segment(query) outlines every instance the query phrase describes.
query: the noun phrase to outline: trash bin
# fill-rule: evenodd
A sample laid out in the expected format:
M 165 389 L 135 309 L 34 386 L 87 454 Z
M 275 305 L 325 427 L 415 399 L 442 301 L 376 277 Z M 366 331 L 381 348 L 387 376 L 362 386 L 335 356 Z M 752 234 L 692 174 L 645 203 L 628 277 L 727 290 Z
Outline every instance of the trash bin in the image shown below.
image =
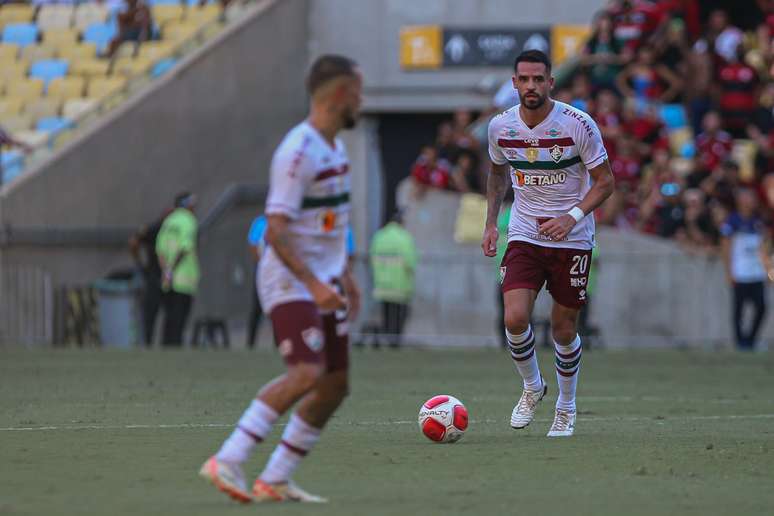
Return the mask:
M 141 289 L 141 280 L 136 276 L 129 279 L 102 279 L 95 282 L 94 287 L 97 293 L 97 300 L 99 320 L 100 341 L 103 347 L 112 348 L 128 349 L 139 343 L 141 332 L 141 317 L 138 303 L 139 293 Z

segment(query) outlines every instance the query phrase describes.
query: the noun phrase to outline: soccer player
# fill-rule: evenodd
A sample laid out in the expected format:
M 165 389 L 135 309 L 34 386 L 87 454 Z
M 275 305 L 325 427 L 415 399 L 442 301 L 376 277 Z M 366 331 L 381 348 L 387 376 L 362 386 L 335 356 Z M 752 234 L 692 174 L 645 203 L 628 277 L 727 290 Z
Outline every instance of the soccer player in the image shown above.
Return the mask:
M 508 182 L 513 186 L 514 198 L 508 230 L 508 246 L 501 264 L 501 285 L 504 299 L 506 335 L 512 359 L 523 380 L 523 392 L 512 413 L 511 426 L 517 429 L 525 428 L 534 418 L 536 406 L 548 390 L 539 370 L 530 318 L 537 295 L 545 283 L 554 301 L 551 316 L 559 391 L 554 420 L 548 433 L 548 437 L 571 436 L 574 432 L 576 413 L 575 395 L 581 354 L 581 342 L 577 332 L 578 313 L 585 301 L 595 228 L 592 211 L 613 193 L 614 182 L 599 130 L 589 115 L 564 103 L 551 99 L 550 92 L 554 82 L 548 57 L 540 51 L 529 49 L 515 59 L 513 82 L 521 103 L 493 118 L 489 126 L 489 152 L 492 166 L 487 183 L 487 217 L 482 246 L 485 256 L 496 256 L 498 238 L 497 219 Z
M 347 265 L 346 237 L 350 208 L 349 163 L 343 143 L 336 135 L 341 129 L 354 127 L 361 102 L 362 79 L 356 63 L 345 57 L 327 54 L 314 61 L 307 78 L 307 88 L 311 98 L 310 116 L 289 132 L 276 150 L 271 163 L 269 192 L 265 211 L 268 221 L 266 235 L 267 249 L 260 262 L 259 279 L 261 303 L 271 319 L 278 349 L 287 366 L 287 372 L 262 387 L 218 452 L 202 465 L 200 474 L 233 498 L 243 502 L 285 501 L 322 502 L 327 500 L 303 491 L 291 479 L 293 472 L 318 441 L 323 427 L 348 393 L 348 343 L 347 310 L 353 319 L 361 303 L 359 289 Z M 257 443 L 266 439 L 275 421 L 295 404 L 296 408 L 283 432 L 281 440 L 249 492 L 242 468 Z

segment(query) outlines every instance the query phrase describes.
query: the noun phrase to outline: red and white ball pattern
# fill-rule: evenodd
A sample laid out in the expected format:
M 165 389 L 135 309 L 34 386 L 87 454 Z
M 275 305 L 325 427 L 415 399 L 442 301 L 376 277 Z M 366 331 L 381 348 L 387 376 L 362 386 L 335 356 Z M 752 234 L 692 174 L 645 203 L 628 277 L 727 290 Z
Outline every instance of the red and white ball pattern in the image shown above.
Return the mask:
M 437 443 L 452 443 L 457 441 L 462 437 L 468 426 L 468 413 L 463 403 L 454 397 L 447 395 L 437 395 L 425 402 L 420 409 L 418 420 L 420 429 L 427 438 Z

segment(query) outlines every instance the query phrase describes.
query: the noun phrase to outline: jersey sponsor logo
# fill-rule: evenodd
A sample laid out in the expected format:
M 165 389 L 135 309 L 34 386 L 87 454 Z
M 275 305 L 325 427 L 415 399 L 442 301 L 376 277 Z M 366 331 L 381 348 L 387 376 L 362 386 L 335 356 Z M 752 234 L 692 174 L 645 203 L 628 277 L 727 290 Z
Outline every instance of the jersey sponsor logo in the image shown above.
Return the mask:
M 587 292 L 585 289 L 583 289 L 579 291 L 579 300 L 584 301 L 586 300 L 586 296 Z
M 567 174 L 563 172 L 557 174 L 545 175 L 540 175 L 526 174 L 520 170 L 514 170 L 514 177 L 518 188 L 522 188 L 528 186 L 552 186 L 565 183 L 567 179 Z
M 593 136 L 593 130 L 591 126 L 587 120 L 583 117 L 574 111 L 569 108 L 564 108 L 563 114 L 579 121 L 580 125 L 584 128 L 589 136 Z
M 278 348 L 279 352 L 281 356 L 285 357 L 289 356 L 292 352 L 293 348 L 292 339 L 284 339 L 280 344 Z
M 314 352 L 319 352 L 322 348 L 324 344 L 324 336 L 322 331 L 318 328 L 314 327 L 311 327 L 306 329 L 301 332 L 302 338 L 306 345 Z
M 525 150 L 525 155 L 527 159 L 528 162 L 533 163 L 536 161 L 539 156 L 539 149 L 537 148 L 532 147 Z
M 564 150 L 563 148 L 557 145 L 554 145 L 549 151 L 552 159 L 557 163 L 561 160 L 562 156 L 563 156 Z
M 335 211 L 329 209 L 321 211 L 318 215 L 318 219 L 322 232 L 327 233 L 333 231 L 337 226 L 337 215 Z
M 570 286 L 575 288 L 584 287 L 587 285 L 587 278 L 583 277 L 580 277 L 576 278 L 570 278 Z
M 557 128 L 552 128 L 546 131 L 545 130 L 545 135 L 555 138 L 561 134 L 561 131 L 556 129 Z

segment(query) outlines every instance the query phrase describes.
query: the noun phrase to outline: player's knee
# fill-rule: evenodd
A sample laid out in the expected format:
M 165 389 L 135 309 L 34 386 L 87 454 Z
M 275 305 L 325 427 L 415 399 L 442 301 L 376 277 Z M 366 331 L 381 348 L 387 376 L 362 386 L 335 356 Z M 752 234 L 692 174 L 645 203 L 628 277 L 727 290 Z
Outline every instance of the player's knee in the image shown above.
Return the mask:
M 552 335 L 555 342 L 565 346 L 570 344 L 577 336 L 577 328 L 573 321 L 562 321 L 554 324 L 552 330 Z
M 288 372 L 288 377 L 289 383 L 295 387 L 300 393 L 304 393 L 308 392 L 314 388 L 324 373 L 324 368 L 322 364 L 310 363 L 299 363 L 290 368 Z
M 505 326 L 510 333 L 515 335 L 522 334 L 526 332 L 530 324 L 529 317 L 526 313 L 522 313 L 515 311 L 505 313 Z

